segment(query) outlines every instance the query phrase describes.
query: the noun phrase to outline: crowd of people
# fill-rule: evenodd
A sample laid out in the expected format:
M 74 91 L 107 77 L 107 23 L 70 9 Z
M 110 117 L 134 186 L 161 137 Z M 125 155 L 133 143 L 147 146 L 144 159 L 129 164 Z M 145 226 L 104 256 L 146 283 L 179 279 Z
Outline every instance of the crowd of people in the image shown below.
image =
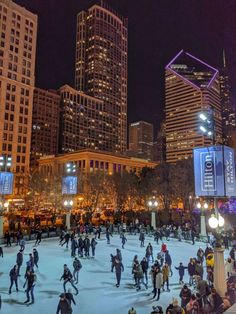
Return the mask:
M 229 251 L 228 257 L 225 262 L 225 270 L 227 274 L 227 291 L 224 296 L 220 296 L 214 287 L 214 255 L 213 251 L 214 237 L 208 237 L 209 243 L 196 248 L 195 256 L 189 257 L 189 262 L 185 265 L 182 260 L 177 264 L 173 264 L 173 252 L 167 247 L 171 237 L 176 237 L 178 241 L 190 241 L 192 245 L 195 245 L 197 234 L 194 228 L 184 228 L 173 226 L 164 226 L 153 231 L 148 227 L 134 224 L 128 227 L 119 225 L 116 230 L 120 239 L 121 249 L 117 248 L 115 252 L 110 254 L 111 260 L 111 272 L 115 272 L 116 281 L 115 286 L 119 289 L 122 279 L 122 273 L 127 266 L 131 266 L 131 272 L 130 277 L 137 292 L 143 289 L 158 303 L 153 307 L 152 314 L 162 313 L 171 314 L 183 314 L 222 313 L 236 302 L 236 287 L 233 276 L 236 266 L 236 245 L 229 248 L 230 240 L 230 235 L 225 232 L 222 236 L 222 242 Z M 89 225 L 80 225 L 72 231 L 62 228 L 58 245 L 67 248 L 73 261 L 73 269 L 71 270 L 68 265 L 64 264 L 60 280 L 63 281 L 62 292 L 59 296 L 59 300 L 56 313 L 68 314 L 73 312 L 72 306 L 76 304 L 71 287 L 76 297 L 79 291 L 79 274 L 82 268 L 81 259 L 89 259 L 93 258 L 95 263 L 96 247 L 103 234 L 101 226 L 95 227 Z M 42 232 L 39 227 L 36 232 L 34 247 L 25 264 L 24 285 L 26 296 L 25 304 L 33 304 L 35 300 L 34 291 L 37 286 L 37 271 L 39 267 L 39 254 L 37 247 L 41 244 Z M 19 230 L 14 239 L 14 244 L 20 248 L 16 256 L 16 262 L 9 270 L 10 285 L 9 294 L 13 294 L 13 285 L 18 293 L 18 279 L 21 274 L 24 263 L 24 253 L 26 242 Z M 129 240 L 128 235 L 136 235 L 138 241 L 143 252 L 142 256 L 134 255 L 132 265 L 124 265 L 122 255 Z M 176 271 L 179 277 L 178 285 L 180 290 L 179 298 L 171 298 L 171 278 Z M 108 224 L 103 232 L 109 246 L 114 233 L 114 226 Z M 164 311 L 162 305 L 162 292 L 170 292 L 170 304 Z M 12 238 L 7 230 L 5 237 L 7 247 L 12 245 Z M 155 251 L 151 242 L 146 243 L 147 237 L 150 242 L 151 236 L 159 249 Z M 135 305 L 128 310 L 128 314 L 138 314 Z M 0 246 L 0 257 L 4 256 L 3 248 Z

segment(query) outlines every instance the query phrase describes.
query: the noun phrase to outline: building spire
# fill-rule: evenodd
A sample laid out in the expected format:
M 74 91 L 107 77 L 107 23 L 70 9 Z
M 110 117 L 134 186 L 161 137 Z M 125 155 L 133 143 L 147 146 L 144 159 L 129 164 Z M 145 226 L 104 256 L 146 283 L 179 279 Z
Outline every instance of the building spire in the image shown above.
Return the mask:
M 225 69 L 226 65 L 226 61 L 225 50 L 223 47 L 223 66 Z

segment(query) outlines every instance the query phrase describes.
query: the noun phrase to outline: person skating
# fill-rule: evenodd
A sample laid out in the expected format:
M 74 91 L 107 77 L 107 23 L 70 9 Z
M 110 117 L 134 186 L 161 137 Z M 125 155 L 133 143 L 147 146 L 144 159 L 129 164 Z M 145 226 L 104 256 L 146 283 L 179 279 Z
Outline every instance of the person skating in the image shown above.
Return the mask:
M 200 263 L 203 264 L 204 258 L 204 252 L 200 246 L 197 252 L 197 258 Z
M 107 244 L 110 244 L 110 236 L 112 236 L 111 232 L 110 231 L 108 226 L 106 229 L 106 234 Z
M 145 256 L 141 262 L 141 264 L 142 270 L 145 278 L 145 282 L 147 286 L 148 284 L 148 269 L 149 267 L 148 262 Z
M 160 269 L 158 268 L 156 273 L 155 280 L 155 286 L 153 299 L 157 296 L 157 301 L 159 301 L 160 297 L 161 289 L 163 285 L 163 275 Z
M 169 267 L 167 263 L 165 263 L 162 269 L 163 279 L 163 291 L 165 291 L 165 282 L 166 284 L 168 293 L 170 291 L 169 286 L 169 278 L 170 272 Z
M 140 243 L 140 247 L 144 247 L 145 235 L 143 231 L 141 231 L 140 234 L 139 239 Z
M 114 262 L 114 266 L 116 274 L 116 281 L 117 279 L 116 287 L 119 287 L 120 285 L 121 276 L 121 272 L 125 271 L 124 270 L 124 267 L 122 263 L 119 259 L 115 258 Z
M 79 273 L 80 269 L 81 271 L 82 266 L 80 260 L 79 261 L 77 257 L 76 256 L 73 262 L 73 269 L 74 267 L 73 273 L 73 277 L 75 281 L 75 285 L 76 284 L 78 283 Z
M 84 243 L 83 240 L 81 236 L 79 236 L 79 238 L 77 242 L 78 248 L 78 254 L 80 257 L 84 257 L 83 256 Z
M 23 263 L 23 254 L 21 249 L 17 254 L 16 260 L 17 268 L 18 276 L 20 276 L 20 269 Z
M 77 242 L 75 237 L 74 236 L 71 240 L 71 257 L 75 257 L 76 254 Z
M 127 241 L 127 239 L 124 234 L 122 234 L 121 239 L 122 245 L 122 249 L 124 249 L 124 246 Z
M 94 239 L 96 238 L 92 238 L 91 242 L 92 256 L 93 257 L 95 257 L 95 251 L 97 243 L 98 242 Z
M 33 251 L 33 258 L 34 264 L 37 268 L 38 269 L 39 255 L 37 249 L 34 248 Z
M 27 288 L 25 292 L 26 292 L 27 300 L 23 303 L 29 303 L 30 301 L 30 295 L 31 297 L 31 304 L 35 303 L 34 302 L 34 289 L 36 282 L 36 276 L 33 271 L 28 271 L 26 275 L 26 281 L 23 287 L 27 284 Z
M 0 247 L 0 257 L 4 258 L 3 257 L 3 250 L 1 246 Z
M 89 255 L 90 245 L 90 241 L 87 235 L 86 236 L 84 240 L 84 247 L 85 257 L 89 257 L 90 253 Z
M 75 290 L 76 291 L 76 295 L 78 294 L 78 290 L 76 286 L 74 285 L 73 281 L 73 277 L 69 269 L 65 263 L 64 266 L 64 270 L 62 275 L 60 279 L 61 282 L 62 278 L 64 280 L 63 285 L 64 292 L 66 292 L 66 284 L 69 282 Z
M 22 251 L 23 253 L 24 251 L 26 242 L 25 241 L 23 237 L 20 241 L 20 248 Z
M 9 294 L 11 294 L 11 290 L 14 283 L 15 283 L 17 293 L 18 291 L 18 281 L 17 283 L 18 276 L 17 265 L 15 265 L 10 271 L 9 275 L 10 277 L 10 281 Z
M 149 243 L 146 249 L 146 257 L 148 262 L 150 262 L 150 256 L 152 259 L 152 264 L 154 261 L 153 252 L 153 248 L 151 244 L 152 243 Z
M 74 299 L 73 295 L 70 288 L 69 287 L 68 292 L 65 293 L 65 296 L 68 301 L 69 301 L 70 305 L 73 303 L 75 306 L 76 304 L 76 303 Z
M 189 285 L 192 286 L 193 284 L 193 276 L 194 276 L 196 272 L 195 271 L 195 264 L 193 259 L 191 257 L 190 260 L 188 264 L 189 281 Z
M 42 237 L 42 231 L 40 228 L 37 232 L 36 241 L 35 242 L 35 246 L 39 245 L 41 243 Z
M 65 232 L 67 233 L 64 235 L 64 241 L 61 245 L 61 246 L 65 246 L 63 245 L 66 244 L 66 248 L 68 248 L 70 237 L 70 236 L 69 232 Z
M 11 237 L 9 231 L 7 230 L 5 234 L 6 244 L 7 248 L 9 246 L 11 246 Z
M 148 289 L 147 284 L 144 283 L 144 275 L 143 273 L 141 263 L 140 265 L 137 261 L 136 266 L 134 270 L 134 274 L 136 278 L 136 281 L 137 291 L 141 290 L 141 284 L 143 284 L 147 290 L 147 287 Z
M 66 297 L 65 293 L 59 295 L 60 299 L 57 307 L 57 311 L 56 314 L 70 314 L 72 313 L 72 309 L 71 305 L 69 301 Z
M 180 262 L 179 267 L 175 267 L 175 269 L 179 271 L 179 283 L 181 284 L 185 283 L 183 281 L 184 273 L 185 273 L 185 269 L 187 269 L 188 268 L 182 265 L 184 264 Z
M 170 276 L 174 275 L 173 274 L 172 267 L 171 269 L 172 263 L 172 259 L 170 255 L 168 250 L 166 250 L 165 255 L 165 263 L 167 263 L 169 267 L 170 272 Z

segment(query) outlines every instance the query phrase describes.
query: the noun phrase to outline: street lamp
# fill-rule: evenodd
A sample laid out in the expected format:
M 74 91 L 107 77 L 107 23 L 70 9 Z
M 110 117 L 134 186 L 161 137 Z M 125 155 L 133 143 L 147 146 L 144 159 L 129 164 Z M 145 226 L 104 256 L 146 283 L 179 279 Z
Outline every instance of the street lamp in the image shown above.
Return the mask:
M 73 206 L 74 203 L 73 200 L 69 199 L 67 200 L 65 200 L 63 204 L 67 211 L 66 212 L 66 224 L 67 230 L 70 230 L 70 224 L 71 210 Z
M 200 223 L 200 233 L 203 238 L 207 236 L 206 228 L 205 211 L 203 210 L 207 210 L 209 206 L 208 205 L 205 201 L 204 204 L 202 204 L 199 202 L 196 204 L 197 208 L 201 210 Z
M 156 210 L 154 209 L 157 209 L 158 205 L 157 199 L 156 201 L 154 196 L 151 201 L 150 199 L 148 202 L 149 211 L 151 208 L 151 225 L 155 231 L 156 228 Z

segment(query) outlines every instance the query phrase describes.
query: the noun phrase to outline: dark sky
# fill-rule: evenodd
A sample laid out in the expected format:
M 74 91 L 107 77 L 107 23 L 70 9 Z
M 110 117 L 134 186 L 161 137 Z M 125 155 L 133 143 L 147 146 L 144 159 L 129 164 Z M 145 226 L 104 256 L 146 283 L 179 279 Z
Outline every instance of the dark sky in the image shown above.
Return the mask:
M 236 0 L 230 0 L 112 0 L 106 1 L 121 14 L 129 18 L 129 31 L 128 106 L 128 118 L 129 122 L 141 119 L 154 123 L 156 128 L 159 128 L 160 122 L 164 116 L 164 67 L 173 56 L 182 48 L 218 68 L 222 65 L 222 51 L 224 47 L 231 76 L 233 100 L 236 103 Z M 15 2 L 38 14 L 39 19 L 36 70 L 36 86 L 44 88 L 57 88 L 66 83 L 73 85 L 74 71 L 76 15 L 81 9 L 86 9 L 96 2 L 92 0 L 15 0 Z

